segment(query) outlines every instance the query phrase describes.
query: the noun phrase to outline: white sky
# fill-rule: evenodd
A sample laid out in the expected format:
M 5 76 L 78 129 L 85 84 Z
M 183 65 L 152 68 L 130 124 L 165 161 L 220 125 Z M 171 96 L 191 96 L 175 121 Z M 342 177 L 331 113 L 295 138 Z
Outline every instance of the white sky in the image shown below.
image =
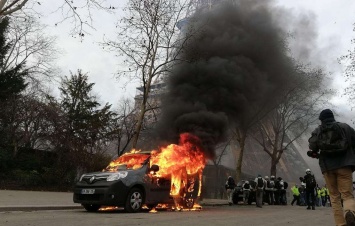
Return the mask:
M 64 52 L 58 59 L 57 64 L 61 70 L 63 75 L 69 75 L 69 71 L 76 72 L 78 68 L 88 73 L 90 81 L 95 83 L 94 92 L 98 95 L 101 102 L 108 102 L 115 105 L 122 96 L 133 98 L 135 91 L 136 84 L 132 84 L 128 85 L 123 82 L 119 82 L 114 78 L 114 74 L 121 62 L 111 53 L 106 52 L 96 43 L 102 41 L 104 34 L 108 35 L 113 33 L 115 29 L 115 23 L 122 12 L 118 9 L 116 14 L 109 14 L 102 12 L 94 14 L 94 26 L 96 30 L 89 30 L 91 36 L 86 36 L 82 42 L 77 38 L 72 38 L 70 33 L 72 26 L 69 20 L 54 27 L 54 23 L 60 19 L 60 13 L 50 13 L 56 8 L 59 1 L 43 1 L 40 10 L 43 14 L 41 21 L 48 26 L 47 33 L 58 37 L 57 42 L 58 47 Z M 334 88 L 342 88 L 345 86 L 344 81 L 340 75 L 343 73 L 343 67 L 337 63 L 337 59 L 351 49 L 351 39 L 355 37 L 353 30 L 355 21 L 355 0 L 276 0 L 277 4 L 286 8 L 292 9 L 292 13 L 296 15 L 303 13 L 314 13 L 316 27 L 318 34 L 317 43 L 318 51 L 313 52 L 314 56 L 321 55 L 323 60 L 322 64 L 326 70 L 335 75 L 334 84 Z M 332 100 L 337 106 L 337 110 L 342 109 L 347 112 L 343 117 L 349 117 L 349 108 L 347 105 L 347 99 L 339 95 Z M 121 9 L 127 0 L 109 0 L 115 7 Z

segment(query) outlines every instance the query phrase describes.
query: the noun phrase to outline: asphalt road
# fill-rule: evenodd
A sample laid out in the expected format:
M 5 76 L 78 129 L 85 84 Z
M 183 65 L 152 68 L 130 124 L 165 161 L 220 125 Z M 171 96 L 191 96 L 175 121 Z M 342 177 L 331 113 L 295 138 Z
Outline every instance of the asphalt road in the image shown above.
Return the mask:
M 229 225 L 248 226 L 284 226 L 317 225 L 328 226 L 335 225 L 332 216 L 331 208 L 325 207 L 318 208 L 315 210 L 307 210 L 303 207 L 295 206 L 265 206 L 261 209 L 254 206 L 244 206 L 240 205 L 228 206 L 225 205 L 221 206 L 205 206 L 202 210 L 198 211 L 175 212 L 169 211 L 159 211 L 156 213 L 145 212 L 130 214 L 120 211 L 103 211 L 96 213 L 90 213 L 83 210 L 85 209 L 59 210 L 21 211 L 10 211 L 0 212 L 0 226 L 61 226 L 65 225 L 106 226 L 117 226 L 142 225 L 147 226 L 151 225 L 158 226 L 174 225 L 193 226 L 204 226 L 208 225 L 221 226 Z

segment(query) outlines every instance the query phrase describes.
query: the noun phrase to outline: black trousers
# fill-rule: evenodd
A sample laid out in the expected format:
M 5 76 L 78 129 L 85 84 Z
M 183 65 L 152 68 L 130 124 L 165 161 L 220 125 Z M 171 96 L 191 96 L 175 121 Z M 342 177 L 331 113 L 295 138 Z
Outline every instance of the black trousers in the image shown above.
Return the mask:
M 301 196 L 297 195 L 299 196 L 293 195 L 293 199 L 291 203 L 292 206 L 294 203 L 295 201 L 297 206 L 298 205 L 301 203 L 299 203 L 300 197 Z
M 306 202 L 308 206 L 315 206 L 315 189 L 306 189 Z

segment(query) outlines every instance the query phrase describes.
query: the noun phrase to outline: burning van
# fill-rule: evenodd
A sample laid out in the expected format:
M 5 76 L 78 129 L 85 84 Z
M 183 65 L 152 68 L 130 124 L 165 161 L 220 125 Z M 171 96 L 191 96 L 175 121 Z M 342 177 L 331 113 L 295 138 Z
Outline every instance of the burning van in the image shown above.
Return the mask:
M 87 211 L 94 212 L 105 206 L 114 206 L 123 207 L 128 212 L 139 212 L 143 205 L 151 209 L 160 204 L 165 204 L 170 205 L 177 209 L 187 208 L 192 209 L 201 192 L 201 183 L 202 171 L 205 165 L 205 159 L 198 147 L 190 143 L 189 133 L 184 140 L 184 134 L 181 134 L 179 145 L 172 144 L 158 151 L 138 152 L 134 150 L 121 156 L 112 162 L 101 172 L 87 173 L 81 176 L 74 189 L 74 195 L 73 199 L 75 203 L 80 203 Z

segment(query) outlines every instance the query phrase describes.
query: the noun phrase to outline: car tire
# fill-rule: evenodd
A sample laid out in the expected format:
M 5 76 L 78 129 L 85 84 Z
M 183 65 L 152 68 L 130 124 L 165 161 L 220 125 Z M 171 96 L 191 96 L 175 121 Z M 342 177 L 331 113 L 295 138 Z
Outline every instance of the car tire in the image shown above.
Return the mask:
M 125 205 L 125 211 L 131 213 L 135 213 L 141 211 L 142 205 L 143 205 L 144 197 L 142 190 L 138 188 L 132 188 L 128 194 Z
M 94 212 L 98 211 L 101 207 L 100 205 L 86 204 L 82 206 L 86 209 L 86 211 L 90 212 Z
M 234 195 L 233 193 L 232 200 L 233 204 L 237 205 L 238 203 L 238 198 L 239 198 L 237 193 L 235 193 Z

